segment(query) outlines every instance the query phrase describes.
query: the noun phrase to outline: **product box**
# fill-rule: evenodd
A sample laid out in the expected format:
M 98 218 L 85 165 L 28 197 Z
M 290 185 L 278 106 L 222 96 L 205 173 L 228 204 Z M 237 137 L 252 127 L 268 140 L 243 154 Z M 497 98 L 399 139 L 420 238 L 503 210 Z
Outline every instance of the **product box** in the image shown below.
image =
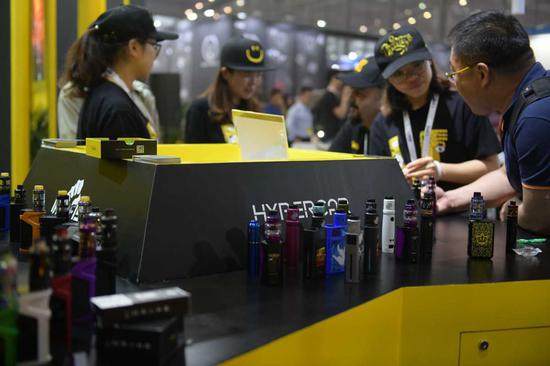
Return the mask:
M 92 157 L 110 159 L 130 159 L 135 155 L 157 155 L 157 141 L 153 139 L 133 138 L 119 138 L 115 140 L 111 140 L 107 138 L 86 138 L 86 154 Z
M 97 316 L 97 321 L 98 327 L 105 328 L 111 327 L 118 323 L 139 322 L 175 316 L 183 321 L 183 316 L 189 312 L 190 304 L 191 294 L 177 287 L 176 287 L 141 292 L 94 297 L 91 300 Z
M 173 316 L 166 318 L 139 322 L 123 323 L 118 324 L 112 327 L 97 327 L 97 356 L 99 365 L 120 365 L 125 364 L 148 365 L 165 365 L 169 359 L 173 357 L 175 352 L 181 352 L 184 345 L 180 317 Z

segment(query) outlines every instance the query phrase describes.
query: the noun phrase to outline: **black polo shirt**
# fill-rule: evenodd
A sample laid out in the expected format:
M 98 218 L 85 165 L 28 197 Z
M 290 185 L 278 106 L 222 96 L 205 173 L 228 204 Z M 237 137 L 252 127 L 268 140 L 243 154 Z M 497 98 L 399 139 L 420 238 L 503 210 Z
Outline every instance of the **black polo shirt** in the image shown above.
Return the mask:
M 314 120 L 314 130 L 316 134 L 318 130 L 323 130 L 325 134 L 323 138 L 320 139 L 323 141 L 329 141 L 333 140 L 345 121 L 340 119 L 334 114 L 334 109 L 340 105 L 340 98 L 333 93 L 327 90 L 316 103 L 312 109 Z
M 80 112 L 78 125 L 77 136 L 82 139 L 88 137 L 107 137 L 112 139 L 122 137 L 133 137 L 150 138 L 152 137 L 147 128 L 148 121 L 127 93 L 122 88 L 107 80 L 103 80 L 87 94 Z
M 329 151 L 338 152 L 357 154 L 364 154 L 365 150 L 364 146 L 366 141 L 368 147 L 368 138 L 369 130 L 362 125 L 360 118 L 351 119 L 350 117 L 338 132 L 336 136 L 332 141 Z
M 501 147 L 495 132 L 488 119 L 480 116 L 474 115 L 458 93 L 454 92 L 449 92 L 440 96 L 432 130 L 430 143 L 431 147 L 430 154 L 434 159 L 446 163 L 459 163 L 475 159 L 484 159 L 501 151 Z M 400 155 L 406 164 L 411 161 L 406 141 L 402 114 L 395 119 L 390 116 L 386 117 L 379 114 L 373 123 L 369 139 L 369 155 L 393 156 Z M 417 155 L 420 156 L 421 152 L 425 125 L 430 103 L 426 103 L 426 105 L 417 110 L 409 112 Z M 440 181 L 439 185 L 444 189 L 454 189 L 460 185 Z

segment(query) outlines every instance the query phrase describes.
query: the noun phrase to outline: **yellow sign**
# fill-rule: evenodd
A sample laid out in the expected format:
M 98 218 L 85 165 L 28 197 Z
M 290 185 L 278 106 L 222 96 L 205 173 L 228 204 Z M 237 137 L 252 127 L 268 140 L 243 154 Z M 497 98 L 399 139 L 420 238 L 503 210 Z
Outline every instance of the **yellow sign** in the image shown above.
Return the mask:
M 392 57 L 396 52 L 400 55 L 405 54 L 408 50 L 408 48 L 412 42 L 413 38 L 411 34 L 407 33 L 399 36 L 389 36 L 388 40 L 384 43 L 383 43 L 381 47 L 381 51 L 388 57 Z
M 362 59 L 355 67 L 355 71 L 359 73 L 362 72 L 363 68 L 367 65 L 369 61 L 366 59 Z
M 253 63 L 260 63 L 263 61 L 264 57 L 264 52 L 260 45 L 253 45 L 250 47 L 251 48 L 246 50 L 246 56 L 249 61 Z

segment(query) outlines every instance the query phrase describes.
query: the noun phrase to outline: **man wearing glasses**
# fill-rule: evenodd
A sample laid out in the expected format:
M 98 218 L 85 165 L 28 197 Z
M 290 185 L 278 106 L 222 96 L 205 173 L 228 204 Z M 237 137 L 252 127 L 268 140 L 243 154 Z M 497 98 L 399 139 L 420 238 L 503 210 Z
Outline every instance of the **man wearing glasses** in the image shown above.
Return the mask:
M 450 61 L 453 72 L 448 74 L 454 79 L 458 90 L 474 113 L 483 115 L 497 111 L 502 117 L 500 128 L 505 154 L 505 166 L 482 177 L 469 185 L 443 193 L 437 202 L 440 213 L 466 208 L 474 190 L 481 192 L 490 206 L 499 206 L 514 197 L 522 202 L 519 207 L 519 223 L 524 229 L 546 235 L 550 234 L 550 132 L 550 83 L 547 79 L 550 75 L 534 57 L 527 34 L 517 19 L 499 12 L 489 11 L 474 14 L 456 25 L 450 33 L 452 46 Z

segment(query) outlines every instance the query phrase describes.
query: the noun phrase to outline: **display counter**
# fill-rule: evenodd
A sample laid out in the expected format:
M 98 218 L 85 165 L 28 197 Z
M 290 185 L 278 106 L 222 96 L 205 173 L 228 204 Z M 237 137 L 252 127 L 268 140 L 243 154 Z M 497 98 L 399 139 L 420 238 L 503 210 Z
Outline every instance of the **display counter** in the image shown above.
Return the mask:
M 90 195 L 93 205 L 102 208 L 115 207 L 119 218 L 119 274 L 137 283 L 165 281 L 244 269 L 246 261 L 246 224 L 251 219 L 264 220 L 269 210 L 277 210 L 282 218 L 289 204 L 298 204 L 301 220 L 309 220 L 310 210 L 316 200 L 326 200 L 330 214 L 335 210 L 338 198 L 347 198 L 351 204 L 351 211 L 358 215 L 363 215 L 365 201 L 372 197 L 381 203 L 384 197 L 390 194 L 396 198 L 398 213 L 412 194 L 394 158 L 370 158 L 347 154 L 290 149 L 288 161 L 241 161 L 238 145 L 224 144 L 205 145 L 158 145 L 158 154 L 180 156 L 182 164 L 160 165 L 123 160 L 99 159 L 85 155 L 83 147 L 69 149 L 41 148 L 25 181 L 25 188 L 30 192 L 34 184 L 43 184 L 46 190 L 47 208 L 51 207 L 58 189 L 67 189 L 74 209 L 81 195 Z

